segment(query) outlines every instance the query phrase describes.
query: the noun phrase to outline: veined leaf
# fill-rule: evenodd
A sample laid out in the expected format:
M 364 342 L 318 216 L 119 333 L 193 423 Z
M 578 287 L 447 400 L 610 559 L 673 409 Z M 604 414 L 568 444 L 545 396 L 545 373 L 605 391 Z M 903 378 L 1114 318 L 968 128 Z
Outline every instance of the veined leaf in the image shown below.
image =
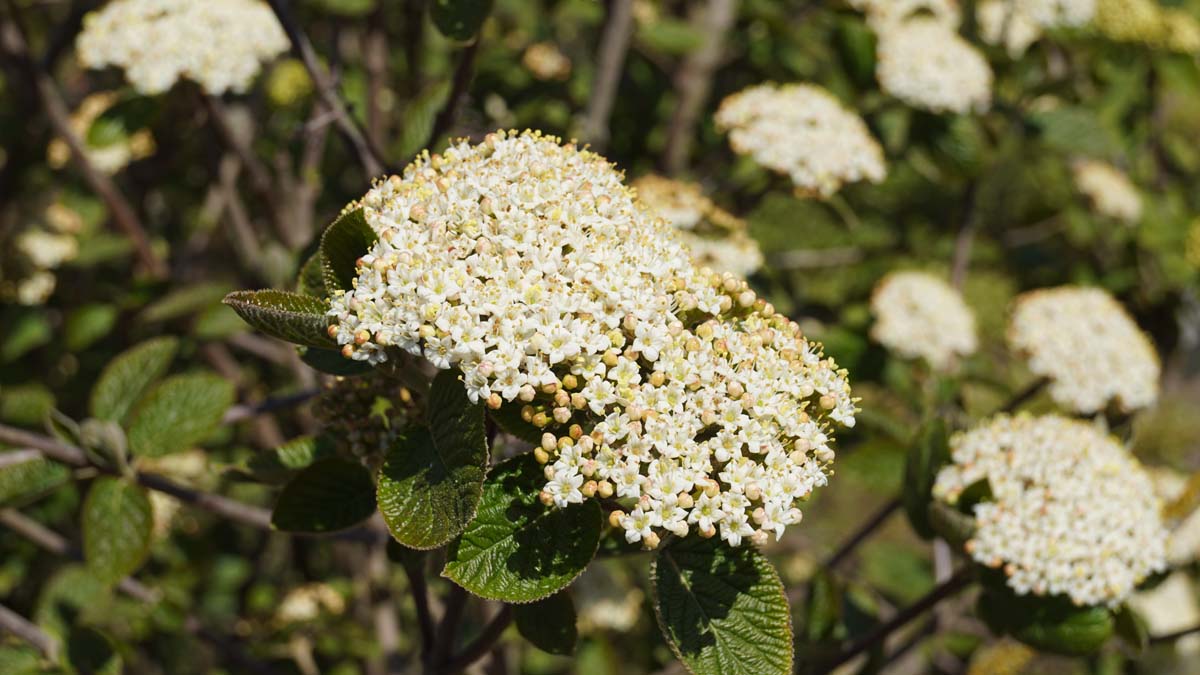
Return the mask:
M 529 453 L 508 460 L 494 467 L 485 484 L 477 515 L 460 537 L 450 544 L 443 575 L 479 597 L 513 603 L 527 603 L 548 597 L 570 584 L 592 560 L 598 548 L 602 516 L 598 501 L 590 500 L 563 509 L 542 504 L 538 497 L 545 480 L 541 466 Z
M 93 483 L 83 507 L 82 522 L 84 556 L 88 567 L 105 584 L 114 584 L 135 571 L 147 557 L 151 540 L 153 519 L 150 501 L 142 488 L 123 479 L 104 476 L 96 479 Z
M 325 293 L 330 294 L 337 290 L 350 290 L 357 275 L 357 260 L 369 251 L 378 238 L 376 234 L 366 221 L 363 208 L 359 207 L 343 214 L 328 227 L 322 236 L 320 247 Z
M 30 457 L 22 461 L 14 461 L 14 453 L 0 452 L 0 506 L 10 506 L 41 495 L 68 481 L 71 475 L 69 469 L 64 465 L 39 457 Z
M 323 266 L 320 250 L 310 255 L 301 268 L 297 280 L 296 291 L 303 295 L 321 298 L 329 297 L 325 286 Z
M 514 606 L 514 621 L 518 631 L 523 637 L 536 647 L 551 654 L 568 655 L 574 652 L 578 634 L 576 624 L 576 611 L 572 600 L 568 592 L 563 591 L 534 603 Z
M 352 376 L 366 373 L 372 371 L 372 366 L 363 361 L 359 361 L 344 357 L 338 352 L 326 349 L 310 348 L 303 348 L 301 360 L 314 369 L 324 373 L 341 376 Z
M 336 346 L 328 331 L 329 321 L 325 313 L 328 308 L 327 300 L 283 291 L 268 289 L 256 291 L 238 291 L 225 296 L 224 303 L 234 309 L 243 320 L 259 331 L 282 340 L 303 346 L 332 349 Z
M 272 525 L 279 530 L 293 532 L 326 533 L 350 528 L 369 518 L 375 512 L 375 488 L 369 472 L 359 463 L 335 457 L 315 462 L 299 473 L 283 488 L 272 514 Z
M 122 422 L 129 412 L 153 382 L 165 374 L 178 349 L 178 340 L 173 337 L 161 337 L 144 342 L 118 355 L 104 368 L 91 392 L 90 407 L 91 416 L 100 419 Z
M 208 437 L 220 424 L 225 411 L 233 404 L 235 395 L 233 385 L 219 376 L 205 373 L 172 376 L 165 380 L 147 395 L 135 411 L 131 421 L 128 437 L 130 451 L 136 456 L 157 457 L 184 450 Z
M 794 653 L 790 612 L 782 583 L 774 569 L 762 554 L 751 547 L 731 547 L 718 540 L 690 537 L 664 547 L 657 556 L 651 569 L 652 585 L 659 624 L 673 650 L 687 668 L 698 675 L 787 675 L 791 673 Z

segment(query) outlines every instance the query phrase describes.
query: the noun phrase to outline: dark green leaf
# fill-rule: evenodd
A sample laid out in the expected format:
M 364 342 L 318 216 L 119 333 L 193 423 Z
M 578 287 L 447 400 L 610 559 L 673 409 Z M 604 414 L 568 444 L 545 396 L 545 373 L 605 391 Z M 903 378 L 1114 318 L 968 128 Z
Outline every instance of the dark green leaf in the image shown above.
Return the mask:
M 54 330 L 49 321 L 49 314 L 45 312 L 38 313 L 25 313 L 10 319 L 6 318 L 5 325 L 0 326 L 3 336 L 0 340 L 0 362 L 9 363 L 14 361 L 31 351 L 50 342 L 54 337 Z
M 831 638 L 841 619 L 842 609 L 842 593 L 834 576 L 825 570 L 819 570 L 810 582 L 804 615 L 803 637 L 808 643 L 817 643 Z
M 328 308 L 327 300 L 281 291 L 268 289 L 256 291 L 242 291 L 231 293 L 225 297 L 224 303 L 230 306 L 252 327 L 273 337 L 299 345 L 328 349 L 336 347 L 328 332 L 329 318 L 324 314 Z
M 325 349 L 310 348 L 303 348 L 301 360 L 314 369 L 327 374 L 342 376 L 351 376 L 363 374 L 371 371 L 372 367 L 368 363 L 344 357 L 339 352 Z
M 928 512 L 930 502 L 932 498 L 932 490 L 939 468 L 949 461 L 948 436 L 945 422 L 938 417 L 926 423 L 922 428 L 917 439 L 910 448 L 905 469 L 902 498 L 903 506 L 913 528 L 921 536 L 928 539 L 935 534 L 929 521 Z
M 1085 656 L 1097 652 L 1114 632 L 1113 613 L 1105 607 L 1078 607 L 1063 597 L 1017 596 L 1006 587 L 993 584 L 985 587 L 978 600 L 978 613 L 994 632 L 1008 635 L 1037 649 L 1072 656 Z
M 66 652 L 67 662 L 79 673 L 86 675 L 117 675 L 122 672 L 123 664 L 121 656 L 115 649 L 110 639 L 102 633 L 92 628 L 84 626 L 75 626 L 70 631 L 67 639 Z
M 370 251 L 378 237 L 366 221 L 362 207 L 344 213 L 323 233 L 320 246 L 325 292 L 330 295 L 336 290 L 351 290 L 357 275 L 357 260 Z
M 220 424 L 225 412 L 234 403 L 235 393 L 233 385 L 219 376 L 203 373 L 174 376 L 165 380 L 152 390 L 138 406 L 130 422 L 129 447 L 133 455 L 155 457 L 184 450 L 208 437 Z
M 482 26 L 492 8 L 493 0 L 433 0 L 430 5 L 430 11 L 434 23 L 442 34 L 454 40 L 467 41 L 474 37 Z
M 147 557 L 151 540 L 153 520 L 151 503 L 141 487 L 122 479 L 105 476 L 95 479 L 83 506 L 82 523 L 84 556 L 88 567 L 101 581 L 109 585 L 114 584 L 135 571 Z
M 1135 651 L 1139 653 L 1145 650 L 1149 645 L 1149 628 L 1144 618 L 1127 604 L 1123 604 L 1113 613 L 1115 634 Z
M 90 304 L 79 307 L 70 314 L 65 325 L 65 340 L 67 349 L 73 352 L 78 352 L 84 350 L 98 340 L 109 334 L 116 323 L 119 312 L 115 305 L 101 304 Z
M 692 537 L 677 541 L 663 548 L 656 557 L 651 569 L 655 607 L 660 627 L 676 655 L 690 671 L 699 675 L 787 675 L 791 673 L 794 653 L 790 612 L 783 586 L 775 570 L 763 555 L 752 547 L 730 547 L 724 541 Z
M 70 470 L 65 466 L 22 450 L 16 451 L 0 452 L 0 506 L 12 506 L 40 496 L 67 482 L 71 476 Z
M 325 286 L 323 265 L 319 249 L 309 257 L 301 268 L 296 282 L 296 292 L 303 295 L 321 298 L 327 298 L 328 294 Z
M 42 384 L 31 383 L 22 385 L 0 387 L 0 421 L 20 426 L 35 427 L 41 425 L 56 403 L 55 395 Z
M 117 356 L 104 368 L 91 392 L 90 409 L 91 416 L 100 419 L 122 422 L 152 383 L 165 374 L 178 349 L 178 340 L 173 337 L 161 337 L 141 343 Z
M 937 500 L 930 500 L 927 509 L 927 520 L 931 532 L 943 538 L 952 546 L 959 549 L 974 535 L 976 526 L 974 517 L 942 502 Z
M 279 530 L 293 532 L 326 533 L 350 528 L 369 518 L 375 512 L 375 488 L 369 472 L 359 463 L 339 458 L 331 458 L 316 462 L 302 471 L 285 486 L 279 497 L 272 515 L 272 525 Z
M 71 626 L 78 622 L 88 622 L 104 617 L 109 613 L 112 603 L 112 590 L 110 585 L 100 580 L 97 575 L 83 565 L 67 564 L 51 576 L 42 589 L 36 606 L 34 616 L 38 625 L 56 638 L 64 639 L 68 636 Z
M 319 460 L 332 456 L 335 452 L 335 447 L 331 440 L 324 436 L 303 436 L 294 439 L 275 449 L 254 455 L 246 464 L 246 468 L 256 479 L 272 483 L 286 482 L 294 472 L 307 467 Z
M 522 636 L 536 647 L 551 654 L 568 655 L 574 652 L 578 634 L 576 626 L 576 611 L 570 595 L 564 590 L 538 602 L 514 606 L 514 620 L 518 631 Z
M 599 543 L 602 515 L 598 501 L 591 500 L 562 509 L 541 504 L 538 496 L 545 481 L 542 466 L 529 454 L 510 459 L 494 467 L 485 484 L 477 515 L 461 536 L 449 545 L 444 575 L 477 596 L 514 603 L 532 602 L 549 596 L 570 584 L 594 557 Z

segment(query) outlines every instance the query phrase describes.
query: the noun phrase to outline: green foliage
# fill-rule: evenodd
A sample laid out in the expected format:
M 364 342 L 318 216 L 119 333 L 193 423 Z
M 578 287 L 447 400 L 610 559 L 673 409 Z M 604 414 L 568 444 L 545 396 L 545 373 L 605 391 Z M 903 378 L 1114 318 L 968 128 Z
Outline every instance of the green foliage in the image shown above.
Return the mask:
M 236 291 L 225 296 L 224 303 L 232 307 L 243 320 L 256 329 L 273 337 L 303 346 L 332 349 L 335 345 L 328 333 L 329 322 L 325 314 L 328 304 L 326 300 L 277 290 Z
M 397 541 L 410 548 L 427 549 L 440 547 L 461 533 L 475 515 L 481 498 L 488 459 L 488 448 L 484 430 L 483 406 L 470 403 L 461 382 L 452 371 L 443 371 L 433 381 L 427 406 L 429 429 L 417 428 L 397 440 L 389 450 L 378 478 L 378 501 L 381 514 Z
M 660 627 L 676 655 L 695 675 L 766 675 L 791 673 L 794 653 L 790 612 L 782 583 L 770 562 L 752 547 L 731 547 L 722 541 L 692 537 L 667 544 L 656 556 L 651 570 L 655 607 Z
M 325 286 L 324 269 L 320 250 L 310 255 L 302 266 L 297 278 L 296 291 L 302 295 L 323 298 L 327 297 L 329 293 Z
M 548 653 L 560 655 L 569 655 L 574 652 L 578 637 L 575 606 L 568 592 L 562 591 L 542 600 L 527 604 L 517 605 L 513 608 L 515 624 L 519 633 L 536 647 Z
M 430 4 L 430 13 L 434 23 L 443 34 L 452 39 L 462 41 L 470 40 L 478 33 L 492 8 L 495 0 L 433 0 Z
M 0 452 L 0 505 L 5 507 L 17 505 L 40 496 L 69 481 L 71 476 L 69 468 L 56 462 L 40 457 L 29 457 L 21 461 L 14 461 L 12 452 Z
M 301 360 L 314 369 L 323 373 L 340 376 L 348 376 L 359 375 L 369 372 L 373 369 L 369 364 L 344 357 L 341 353 L 331 350 L 308 347 L 303 349 Z
M 178 339 L 171 337 L 162 337 L 144 342 L 117 356 L 104 369 L 91 392 L 90 412 L 94 418 L 122 422 L 134 406 L 154 382 L 165 374 L 178 349 Z
M 359 207 L 344 213 L 323 232 L 320 245 L 320 252 L 325 292 L 330 294 L 335 290 L 350 290 L 353 286 L 353 282 L 357 275 L 357 260 L 368 251 L 378 238 L 366 221 L 363 209 Z
M 350 528 L 369 518 L 376 510 L 374 485 L 369 472 L 359 463 L 335 457 L 314 462 L 301 471 L 284 486 L 272 513 L 272 524 L 276 529 L 289 532 L 326 533 Z
M 1008 635 L 1037 649 L 1071 656 L 1084 656 L 1096 653 L 1114 632 L 1115 622 L 1111 611 L 1104 607 L 1077 607 L 1067 599 L 1056 597 L 1018 596 L 999 584 L 986 585 L 978 601 L 978 613 L 993 631 Z
M 84 556 L 89 570 L 103 583 L 113 585 L 139 568 L 149 554 L 153 521 L 152 507 L 144 489 L 122 478 L 100 477 L 94 481 L 83 507 L 81 528 L 83 533 Z
M 541 467 L 531 455 L 522 455 L 495 466 L 486 481 L 477 515 L 459 538 L 449 545 L 443 575 L 479 597 L 513 603 L 528 603 L 548 597 L 570 584 L 595 556 L 599 544 L 601 525 L 601 510 L 597 501 L 590 500 L 564 508 L 543 505 L 538 498 L 545 481 Z
M 932 499 L 932 490 L 939 468 L 950 461 L 948 445 L 948 434 L 944 420 L 937 418 L 927 421 L 910 447 L 906 464 L 902 495 L 902 502 L 906 513 L 915 531 L 924 538 L 930 538 L 935 534 L 929 520 L 929 506 Z
M 209 437 L 220 424 L 225 412 L 234 403 L 235 393 L 233 385 L 217 375 L 199 373 L 168 377 L 147 394 L 134 411 L 129 427 L 129 448 L 136 455 L 146 457 L 159 457 L 184 450 Z

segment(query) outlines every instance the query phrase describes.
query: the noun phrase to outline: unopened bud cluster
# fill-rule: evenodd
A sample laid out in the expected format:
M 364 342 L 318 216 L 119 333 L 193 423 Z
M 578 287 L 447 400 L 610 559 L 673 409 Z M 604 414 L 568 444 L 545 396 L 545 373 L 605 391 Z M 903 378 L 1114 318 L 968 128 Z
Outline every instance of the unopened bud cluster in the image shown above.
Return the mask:
M 611 165 L 598 156 L 536 133 L 497 132 L 475 147 L 460 141 L 440 155 L 420 157 L 401 176 L 382 182 L 362 200 L 365 216 L 380 239 L 361 260 L 355 288 L 332 298 L 333 333 L 348 357 L 378 364 L 401 350 L 421 355 L 439 367 L 460 369 L 469 397 L 494 409 L 510 406 L 545 435 L 534 454 L 546 467 L 543 501 L 563 507 L 593 497 L 625 500 L 611 520 L 630 540 L 653 548 L 664 534 L 720 536 L 730 542 L 761 541 L 801 518 L 795 502 L 826 481 L 825 467 L 833 460 L 832 426 L 853 424 L 855 408 L 845 374 L 739 278 L 695 266 L 667 223 L 645 211 Z
M 1142 580 L 1166 567 L 1166 532 L 1151 478 L 1132 455 L 1114 439 L 1088 423 L 1057 416 L 999 416 L 985 424 L 951 439 L 952 463 L 939 471 L 933 492 L 935 498 L 954 505 L 968 487 L 986 479 L 993 496 L 973 507 L 977 530 L 965 547 L 970 557 L 984 565 L 1004 571 L 1008 585 L 1019 594 L 1066 596 L 1081 606 L 1116 605 L 1125 600 Z
M 758 270 L 763 262 L 763 255 L 756 241 L 748 235 L 746 222 L 721 208 L 706 197 L 698 184 L 670 179 L 656 175 L 646 175 L 634 181 L 632 186 L 637 192 L 637 198 L 656 215 L 664 219 L 678 230 L 677 234 L 689 251 L 697 264 L 711 268 L 719 272 L 729 272 L 741 276 L 749 276 Z
M 1098 288 L 1064 286 L 1027 292 L 1015 301 L 1008 331 L 1009 345 L 1027 360 L 1028 367 L 1035 374 L 1050 379 L 1050 395 L 1060 404 L 1078 413 L 1091 414 L 1102 410 L 1112 401 L 1127 413 L 1153 404 L 1158 396 L 1161 366 L 1154 346 L 1121 305 L 1105 291 Z
M 334 378 L 327 382 L 313 409 L 329 438 L 333 439 L 339 450 L 355 457 L 367 457 L 384 453 L 412 415 L 414 401 L 411 392 L 398 382 L 377 371 L 360 376 Z
M 287 50 L 289 42 L 273 11 L 261 0 L 114 0 L 85 17 L 76 45 L 80 63 L 88 68 L 121 67 L 131 84 L 141 93 L 151 95 L 165 92 L 179 79 L 190 79 L 210 94 L 245 91 L 260 71 L 262 64 Z
M 769 83 L 752 86 L 724 99 L 714 118 L 718 129 L 728 133 L 731 147 L 739 154 L 749 155 L 762 166 L 788 176 L 801 193 L 826 198 L 838 191 L 843 184 L 861 181 L 881 182 L 886 174 L 882 150 L 860 117 L 843 106 L 832 94 L 818 86 L 807 84 L 774 85 Z

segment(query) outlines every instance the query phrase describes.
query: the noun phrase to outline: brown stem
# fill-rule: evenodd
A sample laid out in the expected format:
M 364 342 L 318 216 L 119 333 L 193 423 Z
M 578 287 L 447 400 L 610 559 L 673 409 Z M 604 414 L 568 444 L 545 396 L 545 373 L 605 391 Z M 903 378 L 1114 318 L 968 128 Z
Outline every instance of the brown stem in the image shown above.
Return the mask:
M 831 570 L 835 568 L 863 541 L 889 518 L 895 512 L 901 507 L 901 501 L 899 497 L 893 497 L 878 510 L 852 535 L 842 543 L 834 553 L 830 555 L 823 565 L 824 569 Z
M 453 126 L 463 99 L 474 76 L 475 68 L 474 66 L 481 38 L 477 36 L 461 53 L 454 73 L 451 91 L 446 101 L 436 118 L 430 135 L 425 144 L 425 148 L 432 148 L 438 139 L 450 131 Z
M 152 249 L 144 227 L 132 207 L 109 176 L 96 169 L 87 156 L 85 144 L 72 127 L 69 109 L 56 85 L 40 62 L 31 57 L 27 38 L 18 20 L 19 14 L 13 2 L 6 3 L 13 19 L 5 22 L 0 30 L 0 46 L 19 64 L 33 84 L 38 98 L 53 128 L 69 147 L 73 162 L 92 191 L 102 199 L 118 228 L 130 239 L 140 266 L 146 273 L 156 278 L 165 278 L 168 268 Z
M 1049 384 L 1049 379 L 1044 377 L 1039 377 L 1024 388 L 1016 393 L 1009 401 L 995 411 L 992 415 L 1003 413 L 1011 413 L 1036 396 Z
M 975 236 L 979 227 L 979 219 L 975 211 L 975 185 L 973 182 L 968 186 L 962 216 L 962 224 L 956 237 L 951 273 L 951 284 L 956 289 L 961 290 L 965 283 Z
M 382 108 L 382 100 L 387 78 L 388 46 L 384 9 L 382 2 L 371 15 L 366 31 L 364 46 L 364 65 L 367 77 L 366 114 L 366 134 L 368 139 L 377 146 L 383 143 L 384 127 L 386 119 Z
M 504 604 L 483 630 L 460 654 L 449 661 L 441 671 L 442 675 L 456 675 L 486 655 L 492 648 L 508 626 L 513 620 L 513 610 L 511 605 Z
M 958 570 L 948 579 L 934 588 L 918 601 L 902 610 L 889 620 L 877 626 L 865 635 L 854 642 L 845 650 L 829 662 L 822 664 L 822 672 L 830 672 L 859 655 L 881 645 L 890 635 L 942 601 L 954 595 L 966 587 L 972 580 L 972 566 L 966 565 Z
M 227 424 L 234 423 L 260 415 L 278 411 L 302 404 L 320 394 L 320 389 L 313 388 L 301 391 L 291 395 L 267 399 L 254 404 L 241 404 L 233 406 L 226 411 L 222 421 Z
M 456 584 L 451 584 L 448 596 L 445 601 L 443 615 L 436 629 L 434 648 L 429 664 L 434 667 L 434 672 L 440 672 L 437 667 L 447 662 L 457 641 L 457 632 L 467 598 L 466 591 Z
M 13 635 L 27 642 L 36 648 L 52 661 L 56 661 L 58 657 L 58 644 L 53 638 L 38 627 L 4 605 L 0 605 L 0 629 Z
M 678 102 L 668 127 L 663 165 L 667 174 L 672 175 L 681 171 L 686 165 L 690 152 L 696 123 L 704 104 L 709 97 L 714 72 L 718 65 L 724 46 L 725 36 L 736 20 L 737 0 L 709 0 L 704 6 L 693 11 L 692 22 L 706 39 L 701 46 L 686 57 L 675 76 L 674 85 L 678 95 Z
M 404 570 L 406 574 L 417 617 L 421 638 L 421 652 L 424 659 L 431 659 L 434 645 L 434 626 L 429 604 L 428 587 L 423 574 L 423 566 L 419 567 L 405 565 Z
M 603 151 L 609 138 L 609 121 L 630 43 L 633 29 L 633 0 L 611 0 L 608 16 L 601 39 L 597 72 L 582 129 L 582 139 Z
M 292 44 L 293 50 L 305 66 L 321 100 L 331 113 L 341 136 L 359 160 L 369 177 L 376 177 L 384 174 L 385 166 L 382 153 L 363 132 L 349 113 L 346 105 L 338 93 L 332 79 L 320 62 L 308 38 L 292 15 L 289 0 L 267 0 Z

